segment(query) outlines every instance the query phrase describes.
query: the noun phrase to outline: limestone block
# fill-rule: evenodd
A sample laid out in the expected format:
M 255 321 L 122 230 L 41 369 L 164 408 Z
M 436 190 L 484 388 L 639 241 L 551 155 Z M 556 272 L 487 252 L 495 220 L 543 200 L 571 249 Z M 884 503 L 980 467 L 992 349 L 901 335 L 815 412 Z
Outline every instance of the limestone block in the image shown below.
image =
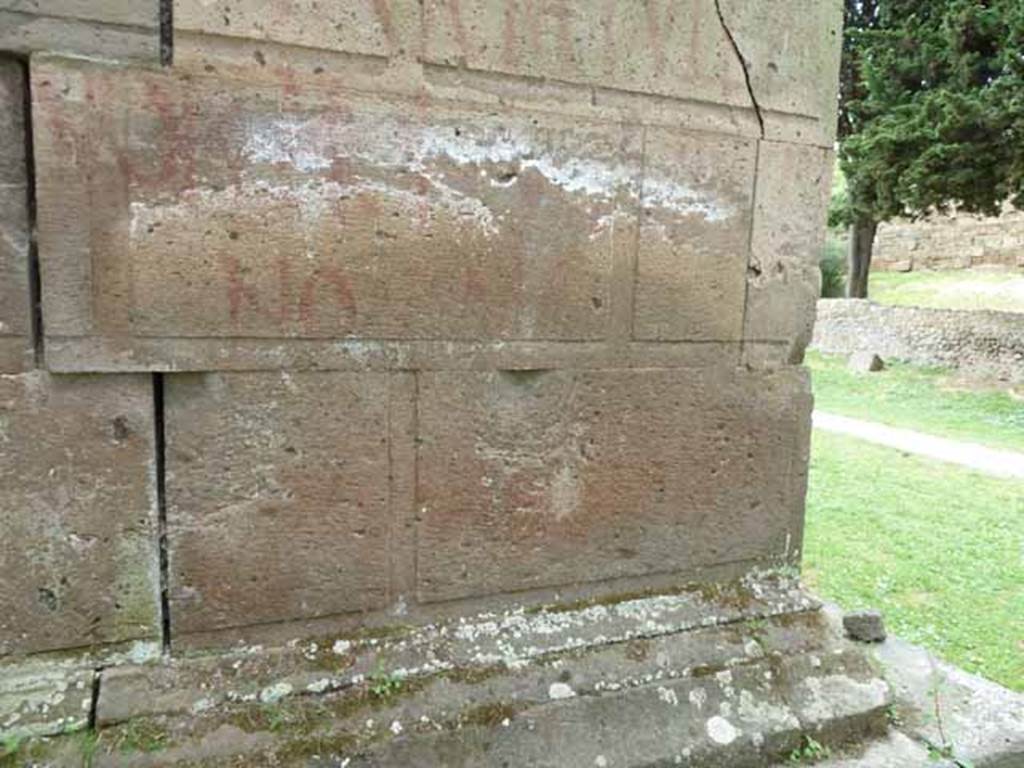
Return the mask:
M 155 61 L 159 58 L 159 0 L 0 0 L 0 49 L 23 53 L 39 51 L 53 51 L 98 56 L 114 59 L 143 59 Z
M 174 374 L 165 377 L 167 502 L 172 630 L 174 636 L 253 624 L 330 615 L 383 606 L 389 585 L 389 461 L 390 455 L 388 374 L 266 372 L 237 374 Z
M 0 373 L 15 373 L 27 369 L 32 363 L 30 296 L 28 274 L 30 234 L 28 218 L 28 189 L 25 157 L 24 88 L 24 75 L 19 63 L 11 59 L 0 58 Z
M 419 388 L 419 598 L 431 601 L 659 573 L 695 573 L 705 565 L 791 556 L 800 546 L 810 403 L 808 383 L 800 371 L 748 374 L 729 368 L 699 370 L 577 371 L 561 370 L 478 373 L 421 373 Z
M 764 120 L 766 138 L 804 143 L 831 148 L 835 137 L 837 104 L 836 100 L 843 18 L 842 5 L 838 0 L 778 0 L 769 5 L 745 0 L 716 0 L 721 9 L 723 23 L 727 26 L 746 64 L 752 90 Z
M 778 342 L 775 361 L 800 362 L 812 334 L 816 302 L 820 292 L 819 260 L 823 252 L 828 200 L 831 181 L 832 152 L 820 148 L 775 142 L 761 142 L 758 158 L 758 177 L 755 200 L 744 336 L 747 340 Z
M 571 0 L 567 2 L 520 0 L 425 0 L 423 7 L 423 59 L 428 62 L 485 71 L 577 83 L 604 88 L 689 99 L 734 106 L 750 107 L 742 70 L 717 15 L 714 0 L 649 0 L 643 3 L 614 0 Z
M 743 139 L 691 134 L 650 127 L 646 133 L 641 217 L 635 288 L 633 334 L 634 339 L 686 341 L 736 340 L 742 337 L 742 321 L 756 147 L 754 143 Z
M 0 557 L 0 654 L 82 647 L 157 636 L 157 560 L 152 391 L 148 375 L 54 377 L 40 370 L 30 373 L 0 376 L 0 516 L 4 520 Z
M 176 0 L 174 22 L 175 32 L 201 32 L 206 34 L 263 40 L 300 46 L 376 56 L 394 56 L 414 52 L 420 41 L 420 4 L 414 0 L 349 0 L 345 2 L 322 3 L 315 0 Z
M 610 334 L 611 272 L 635 249 L 642 145 L 639 129 L 523 112 L 502 113 L 291 86 L 283 103 L 280 88 L 183 74 L 120 69 L 79 62 L 45 61 L 34 67 L 40 240 L 47 336 L 58 344 L 71 338 L 163 339 L 312 339 L 597 340 Z M 741 160 L 749 147 L 741 143 L 701 143 L 679 137 L 679 147 L 695 152 L 691 162 L 654 167 L 645 177 L 645 207 L 652 218 L 690 238 L 714 240 L 725 226 L 713 220 L 721 204 L 739 221 L 752 167 Z M 688 271 L 687 286 L 713 284 L 723 267 L 716 261 L 679 259 L 673 268 Z M 683 316 L 671 320 L 675 338 L 707 337 L 709 331 L 689 330 Z M 739 156 L 737 169 L 710 170 Z M 96 370 L 122 361 L 95 358 Z M 60 370 L 62 359 L 48 357 L 48 363 Z

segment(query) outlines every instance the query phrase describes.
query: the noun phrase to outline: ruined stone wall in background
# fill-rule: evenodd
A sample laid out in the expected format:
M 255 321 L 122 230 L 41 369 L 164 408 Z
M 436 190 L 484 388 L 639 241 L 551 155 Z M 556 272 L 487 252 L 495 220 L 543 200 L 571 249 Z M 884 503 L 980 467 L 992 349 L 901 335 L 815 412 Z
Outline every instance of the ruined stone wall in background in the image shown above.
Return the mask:
M 811 395 L 800 362 L 813 322 L 833 134 L 840 17 L 838 3 L 786 0 L 764 9 L 739 0 L 648 1 L 348 0 L 344 2 L 185 0 L 170 2 L 0 2 L 0 348 L 0 656 L 143 641 L 175 649 L 338 626 L 423 620 L 476 607 L 656 588 L 796 560 L 801 542 Z
M 823 299 L 819 302 L 813 342 L 814 349 L 827 353 L 849 355 L 860 351 L 927 366 L 939 366 L 957 369 L 967 377 L 983 380 L 995 380 L 1018 384 L 1024 382 L 1024 317 L 1020 313 L 973 310 L 953 310 L 880 305 L 866 300 L 852 299 Z
M 997 266 L 1024 269 L 1024 213 L 1007 204 L 999 217 L 986 217 L 954 212 L 947 215 L 934 214 L 917 222 L 897 221 L 885 223 L 878 227 L 872 266 L 884 270 L 896 271 L 960 269 L 981 266 Z

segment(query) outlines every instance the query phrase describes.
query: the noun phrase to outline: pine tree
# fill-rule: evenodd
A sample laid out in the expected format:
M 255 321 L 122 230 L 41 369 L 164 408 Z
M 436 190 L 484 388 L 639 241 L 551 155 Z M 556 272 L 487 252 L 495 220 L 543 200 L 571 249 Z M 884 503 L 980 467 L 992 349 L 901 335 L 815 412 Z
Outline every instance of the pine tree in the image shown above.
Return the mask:
M 865 297 L 874 236 L 879 223 L 898 216 L 921 217 L 934 209 L 945 211 L 952 205 L 965 212 L 996 214 L 1006 199 L 1024 204 L 1024 0 L 844 0 L 846 25 L 840 83 L 839 162 L 847 181 L 847 196 L 832 213 L 832 222 L 851 226 L 847 296 Z

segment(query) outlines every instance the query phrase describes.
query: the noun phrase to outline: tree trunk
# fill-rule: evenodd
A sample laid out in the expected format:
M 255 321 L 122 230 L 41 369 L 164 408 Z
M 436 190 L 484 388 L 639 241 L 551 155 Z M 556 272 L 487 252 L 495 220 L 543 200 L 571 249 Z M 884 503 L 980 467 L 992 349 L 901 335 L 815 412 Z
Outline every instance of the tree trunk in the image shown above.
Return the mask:
M 873 218 L 863 217 L 855 220 L 850 230 L 850 236 L 848 256 L 848 266 L 847 289 L 846 294 L 848 298 L 868 298 L 868 280 L 875 236 L 878 224 Z

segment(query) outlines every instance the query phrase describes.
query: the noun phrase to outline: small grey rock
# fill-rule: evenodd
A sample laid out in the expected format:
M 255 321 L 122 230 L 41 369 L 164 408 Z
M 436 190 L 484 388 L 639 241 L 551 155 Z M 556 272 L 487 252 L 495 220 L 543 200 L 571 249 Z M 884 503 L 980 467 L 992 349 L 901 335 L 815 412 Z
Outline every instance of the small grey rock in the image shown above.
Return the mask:
M 843 618 L 843 626 L 848 637 L 854 640 L 862 642 L 883 642 L 886 638 L 886 633 L 882 616 L 880 612 L 873 610 L 865 610 L 846 613 Z
M 856 372 L 878 372 L 884 370 L 885 364 L 882 358 L 875 353 L 867 352 L 856 352 L 850 356 L 848 364 L 849 369 Z

